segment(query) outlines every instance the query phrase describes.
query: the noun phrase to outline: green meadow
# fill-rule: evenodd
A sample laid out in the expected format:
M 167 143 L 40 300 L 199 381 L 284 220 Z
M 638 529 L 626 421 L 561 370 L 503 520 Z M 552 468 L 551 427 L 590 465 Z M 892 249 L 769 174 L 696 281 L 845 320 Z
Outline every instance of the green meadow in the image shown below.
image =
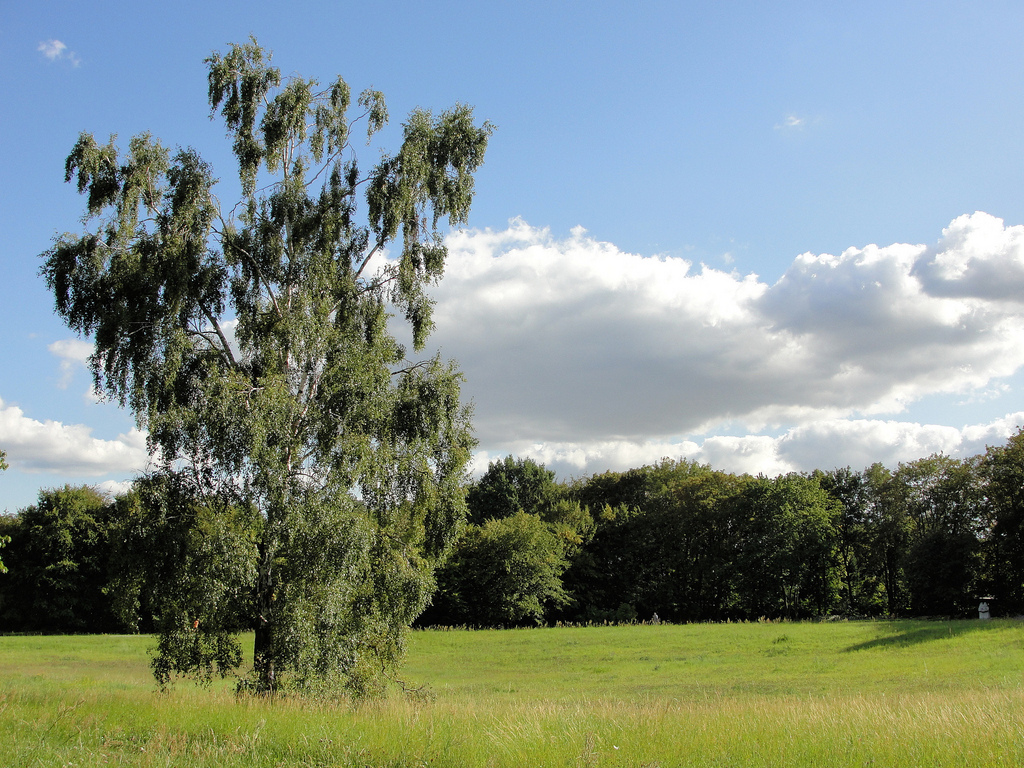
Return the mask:
M 237 697 L 227 682 L 202 688 L 183 681 L 161 694 L 153 684 L 146 655 L 153 638 L 142 636 L 0 636 L 0 766 L 531 766 L 1020 766 L 1024 761 L 1024 622 L 996 620 L 943 622 L 755 623 L 413 632 L 400 684 L 386 699 L 360 703 Z

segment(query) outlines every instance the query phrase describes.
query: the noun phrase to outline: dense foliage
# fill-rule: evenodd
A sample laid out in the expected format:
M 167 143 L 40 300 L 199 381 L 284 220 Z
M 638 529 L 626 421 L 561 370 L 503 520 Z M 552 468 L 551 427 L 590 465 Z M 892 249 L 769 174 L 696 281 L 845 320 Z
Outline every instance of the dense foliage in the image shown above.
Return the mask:
M 148 438 L 157 473 L 144 484 L 144 499 L 129 534 L 137 546 L 169 546 L 153 563 L 165 580 L 150 606 L 162 639 L 154 666 L 158 677 L 233 670 L 241 656 L 235 635 L 245 616 L 255 620 L 255 666 L 250 683 L 262 692 L 288 685 L 366 690 L 375 686 L 401 655 L 405 627 L 422 611 L 434 586 L 433 571 L 452 546 L 466 514 L 462 486 L 472 444 L 467 411 L 460 403 L 458 370 L 441 358 L 411 360 L 388 326 L 392 308 L 408 322 L 413 350 L 419 353 L 432 326 L 428 288 L 443 274 L 446 252 L 438 222 L 464 223 L 492 127 L 474 125 L 471 108 L 460 105 L 439 115 L 418 108 L 408 116 L 397 153 L 381 152 L 367 172 L 354 155 L 360 122 L 368 145 L 389 119 L 382 94 L 367 89 L 355 101 L 341 77 L 325 88 L 312 79 L 284 77 L 254 40 L 207 58 L 210 113 L 222 115 L 237 160 L 239 199 L 222 204 L 211 167 L 191 148 L 171 152 L 147 133 L 133 137 L 126 153 L 83 132 L 66 161 L 66 179 L 87 197 L 85 232 L 63 234 L 44 256 L 43 273 L 67 326 L 96 341 L 90 363 L 98 392 L 131 408 Z
M 418 624 L 496 626 L 662 619 L 675 622 L 827 616 L 971 616 L 981 597 L 991 597 L 996 616 L 1024 613 L 1024 430 L 982 455 L 962 460 L 936 455 L 888 469 L 877 464 L 858 472 L 848 468 L 771 478 L 729 474 L 687 461 L 671 461 L 559 483 L 550 471 L 528 459 L 501 459 L 467 489 L 473 516 L 436 574 L 438 589 Z M 230 633 L 259 623 L 248 592 L 256 575 L 250 555 L 264 523 L 262 516 L 225 498 L 208 498 L 202 505 L 182 494 L 188 489 L 172 476 L 143 478 L 131 493 L 108 502 L 89 489 L 65 488 L 41 492 L 39 504 L 0 521 L 0 535 L 10 535 L 10 573 L 0 579 L 0 627 L 9 630 L 98 631 L 115 627 L 132 631 L 161 631 L 162 643 L 181 643 L 163 655 L 189 654 L 200 674 L 214 674 L 222 657 L 231 660 Z M 195 622 L 221 628 L 220 632 L 169 634 L 161 625 L 177 616 L 179 604 L 191 605 Z
M 420 622 L 501 625 L 547 621 L 617 621 L 653 618 L 675 621 L 811 617 L 835 614 L 862 616 L 972 615 L 981 597 L 991 597 L 996 614 L 1013 615 L 1024 612 L 1024 430 L 983 455 L 961 460 L 938 454 L 888 469 L 876 463 L 860 472 L 847 468 L 770 478 L 728 474 L 688 461 L 668 461 L 623 472 L 609 472 L 560 485 L 549 471 L 527 459 L 497 461 L 468 492 L 474 518 L 493 528 L 512 514 L 532 516 L 535 524 L 557 530 L 553 509 L 573 508 L 572 525 L 561 524 L 562 538 L 547 539 L 548 558 L 540 557 L 541 539 L 532 539 L 516 559 L 496 546 L 485 561 L 479 553 L 487 537 L 481 527 L 471 525 L 439 577 L 440 591 Z M 532 598 L 532 612 L 499 611 L 503 601 Z
M 105 589 L 108 585 L 111 522 L 113 509 L 102 495 L 87 487 L 66 487 L 42 491 L 37 504 L 20 511 L 16 518 L 5 518 L 2 523 L 5 532 L 11 539 L 7 561 L 9 572 L 4 576 L 0 618 L 4 626 L 25 631 L 97 632 L 114 630 L 118 627 Z

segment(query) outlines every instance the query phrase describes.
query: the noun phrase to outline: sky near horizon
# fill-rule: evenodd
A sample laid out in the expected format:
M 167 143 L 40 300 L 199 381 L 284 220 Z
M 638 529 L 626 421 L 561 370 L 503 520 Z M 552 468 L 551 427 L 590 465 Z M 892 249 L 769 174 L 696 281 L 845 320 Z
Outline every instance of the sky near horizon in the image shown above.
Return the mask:
M 541 460 L 565 478 L 638 466 L 665 456 L 698 460 L 724 470 L 765 474 L 908 461 L 937 452 L 966 457 L 1003 442 L 1024 423 L 1024 60 L 1024 5 L 1014 2 L 722 2 L 394 2 L 196 3 L 65 2 L 7 3 L 0 6 L 0 232 L 0 314 L 4 329 L 0 370 L 0 442 L 11 468 L 0 475 L 0 512 L 32 504 L 40 488 L 85 483 L 116 491 L 146 466 L 145 438 L 129 413 L 94 399 L 84 362 L 91 345 L 63 327 L 37 269 L 55 234 L 78 228 L 85 201 L 63 179 L 63 161 L 81 131 L 127 139 L 147 130 L 166 144 L 195 147 L 225 180 L 235 172 L 223 126 L 208 119 L 204 57 L 254 33 L 283 71 L 385 92 L 396 137 L 405 113 L 418 106 L 440 110 L 462 101 L 495 125 L 467 229 L 448 234 L 450 258 L 437 298 L 434 346 L 461 364 L 479 443 L 475 471 L 509 453 Z

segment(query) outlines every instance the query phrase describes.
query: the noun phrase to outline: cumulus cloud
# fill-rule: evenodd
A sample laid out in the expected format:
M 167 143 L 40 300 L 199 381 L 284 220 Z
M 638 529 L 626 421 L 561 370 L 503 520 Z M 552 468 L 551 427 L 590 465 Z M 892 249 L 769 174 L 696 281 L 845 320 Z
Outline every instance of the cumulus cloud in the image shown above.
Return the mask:
M 1004 444 L 1024 423 L 1024 412 L 1015 412 L 988 423 L 957 428 L 950 426 L 886 420 L 854 419 L 825 420 L 795 427 L 778 437 L 765 439 L 759 436 L 737 438 L 745 446 L 751 441 L 757 449 L 747 448 L 755 460 L 723 456 L 721 465 L 707 449 L 708 440 L 695 457 L 725 470 L 724 462 L 733 461 L 733 471 L 760 472 L 772 474 L 790 471 L 826 470 L 846 466 L 863 469 L 877 462 L 889 467 L 939 453 L 963 458 L 983 453 L 988 446 Z M 760 468 L 766 465 L 774 467 L 771 471 Z
M 929 248 L 915 264 L 914 275 L 930 295 L 969 299 L 978 299 L 988 302 L 1008 302 L 1015 305 L 1024 302 L 1024 227 L 1005 227 L 1003 220 L 982 212 L 961 216 L 943 231 L 943 238 L 936 247 Z
M 739 370 L 749 365 L 757 354 L 754 341 L 737 337 L 753 325 L 754 302 L 767 288 L 753 276 L 741 277 L 705 268 L 693 273 L 689 262 L 676 258 L 658 259 L 623 253 L 610 244 L 593 241 L 581 229 L 562 242 L 517 220 L 506 231 L 462 233 L 451 237 L 449 269 L 437 292 L 436 341 L 465 367 L 468 391 L 477 403 L 476 424 L 482 439 L 557 441 L 630 438 L 677 434 L 701 424 L 712 403 L 707 399 L 717 384 L 735 389 L 740 381 L 722 377 L 717 370 L 724 356 Z
M 907 459 L 952 448 L 964 437 L 954 428 L 901 426 L 872 417 L 898 413 L 926 394 L 989 391 L 1024 364 L 1024 305 L 995 276 L 1024 281 L 1024 230 L 981 212 L 954 220 L 934 245 L 904 244 L 851 248 L 838 255 L 802 254 L 775 283 L 674 258 L 625 253 L 577 228 L 564 240 L 516 219 L 503 231 L 463 231 L 449 237 L 450 261 L 437 295 L 435 342 L 463 367 L 466 393 L 475 401 L 475 423 L 483 448 L 535 456 L 567 468 L 591 468 L 602 456 L 619 465 L 621 456 L 649 457 L 668 446 L 678 453 L 707 458 L 721 468 L 760 466 L 765 473 L 806 466 L 816 444 L 838 439 L 845 428 L 848 463 Z M 783 437 L 707 437 L 698 451 L 685 441 L 696 435 L 714 435 L 725 423 L 749 432 L 788 430 Z
M 700 452 L 700 445 L 691 441 L 667 441 L 650 440 L 637 442 L 627 441 L 602 441 L 591 443 L 520 442 L 503 445 L 501 450 L 490 451 L 482 450 L 475 454 L 470 467 L 471 474 L 480 476 L 487 468 L 489 463 L 509 454 L 522 457 L 528 457 L 555 470 L 564 477 L 581 476 L 609 470 L 621 470 L 653 463 L 665 458 L 691 458 Z
M 939 453 L 964 458 L 984 453 L 987 447 L 1003 444 L 1024 425 L 1024 412 L 1015 412 L 988 423 L 957 428 L 949 426 L 885 420 L 853 419 L 825 420 L 792 428 L 779 435 L 712 435 L 698 440 L 577 443 L 527 443 L 511 444 L 495 451 L 480 451 L 475 455 L 471 470 L 474 475 L 481 475 L 490 463 L 509 453 L 534 459 L 559 473 L 563 477 L 582 477 L 606 471 L 620 471 L 656 462 L 664 458 L 695 461 L 723 471 L 774 476 L 791 472 L 807 472 L 817 469 L 827 470 L 848 466 L 858 471 L 877 462 L 889 467 Z
M 563 241 L 517 220 L 502 232 L 470 231 L 451 236 L 449 269 L 437 292 L 436 342 L 464 367 L 482 439 L 554 441 L 661 438 L 700 432 L 725 421 L 740 421 L 750 427 L 899 411 L 907 403 L 935 392 L 968 392 L 1015 371 L 1024 363 L 1024 311 L 1017 303 L 987 296 L 956 296 L 930 291 L 918 274 L 934 253 L 960 252 L 965 259 L 978 248 L 973 236 L 980 232 L 993 252 L 991 216 L 957 218 L 936 248 L 902 244 L 849 249 L 839 256 L 801 254 L 782 278 L 770 286 L 756 276 L 725 272 L 677 258 L 641 257 L 591 239 L 580 229 Z M 1024 227 L 1003 227 L 1003 241 L 1012 242 L 1024 235 Z M 1003 248 L 1004 261 L 1017 258 L 1016 250 Z
M 39 43 L 36 50 L 40 52 L 51 61 L 66 61 L 76 68 L 80 63 L 80 59 L 74 51 L 69 50 L 67 45 L 61 41 L 56 39 L 51 39 Z
M 973 426 L 921 424 L 891 418 L 925 395 L 957 393 L 968 400 L 991 398 L 1024 363 L 1024 229 L 981 212 L 956 218 L 932 244 L 868 245 L 833 254 L 800 254 L 777 280 L 716 269 L 680 258 L 631 255 L 576 228 L 564 239 L 515 219 L 504 230 L 460 231 L 448 237 L 449 259 L 445 278 L 437 288 L 434 343 L 462 366 L 480 445 L 472 466 L 477 473 L 506 453 L 535 458 L 569 477 L 637 466 L 665 457 L 693 459 L 727 471 L 771 474 L 848 465 L 858 469 L 878 461 L 890 466 L 937 452 L 970 456 L 1007 439 L 1024 421 L 1024 412 Z M 147 462 L 143 434 L 133 431 L 114 440 L 94 439 L 86 426 L 36 421 L 0 401 L 0 443 L 23 469 L 100 474 L 141 470 Z M 49 349 L 69 365 L 78 365 L 89 353 L 86 343 L 64 340 Z
M 100 476 L 112 473 L 138 473 L 146 467 L 148 459 L 145 434 L 135 428 L 112 441 L 92 437 L 91 428 L 83 425 L 67 425 L 53 420 L 39 421 L 26 416 L 21 409 L 0 400 L 0 444 L 6 452 L 11 467 L 27 472 L 46 472 L 79 476 Z
M 1007 439 L 1018 432 L 1024 424 L 1024 412 L 1017 412 L 1005 416 L 988 423 L 968 426 L 961 430 L 961 442 L 956 455 L 969 456 L 983 453 L 988 447 L 1001 445 L 1006 443 Z
M 827 420 L 795 427 L 773 442 L 774 453 L 780 461 L 794 470 L 827 469 L 844 466 L 863 468 L 877 462 L 889 467 L 937 453 L 950 455 L 958 454 L 963 440 L 961 430 L 948 426 L 877 420 L 854 419 L 850 420 Z

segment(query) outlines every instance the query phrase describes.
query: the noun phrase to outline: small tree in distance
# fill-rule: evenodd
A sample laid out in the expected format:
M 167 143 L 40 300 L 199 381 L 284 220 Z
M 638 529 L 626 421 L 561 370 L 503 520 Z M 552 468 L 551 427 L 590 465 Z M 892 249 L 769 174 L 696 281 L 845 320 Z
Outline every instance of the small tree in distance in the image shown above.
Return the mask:
M 86 231 L 57 238 L 41 270 L 69 327 L 96 340 L 90 363 L 97 389 L 133 410 L 161 475 L 146 488 L 173 487 L 177 508 L 158 510 L 137 524 L 144 537 L 163 526 L 180 524 L 176 509 L 188 506 L 205 536 L 204 553 L 217 553 L 218 513 L 258 516 L 253 538 L 232 538 L 230 552 L 246 560 L 221 570 L 238 583 L 222 585 L 224 594 L 244 593 L 256 622 L 253 687 L 265 693 L 287 685 L 372 690 L 401 655 L 405 627 L 420 613 L 433 587 L 433 571 L 457 535 L 465 513 L 461 485 L 472 442 L 455 366 L 437 357 L 412 362 L 388 328 L 389 306 L 396 307 L 410 325 L 413 348 L 420 351 L 432 326 L 428 286 L 443 274 L 446 252 L 437 223 L 465 223 L 491 127 L 474 125 L 471 108 L 460 105 L 437 116 L 417 108 L 406 120 L 401 148 L 363 173 L 352 150 L 353 131 L 362 121 L 368 144 L 389 119 L 382 94 L 368 89 L 359 96 L 354 120 L 349 87 L 340 77 L 326 88 L 301 77 L 284 78 L 255 40 L 208 57 L 210 113 L 223 116 L 238 164 L 241 200 L 225 207 L 215 195 L 213 171 L 192 148 L 172 153 L 146 133 L 132 138 L 126 155 L 83 132 L 66 161 L 66 178 L 88 197 Z M 200 673 L 214 664 L 223 675 L 239 665 L 236 626 L 218 626 L 222 613 L 203 610 L 201 591 L 176 593 L 159 608 L 158 676 Z

